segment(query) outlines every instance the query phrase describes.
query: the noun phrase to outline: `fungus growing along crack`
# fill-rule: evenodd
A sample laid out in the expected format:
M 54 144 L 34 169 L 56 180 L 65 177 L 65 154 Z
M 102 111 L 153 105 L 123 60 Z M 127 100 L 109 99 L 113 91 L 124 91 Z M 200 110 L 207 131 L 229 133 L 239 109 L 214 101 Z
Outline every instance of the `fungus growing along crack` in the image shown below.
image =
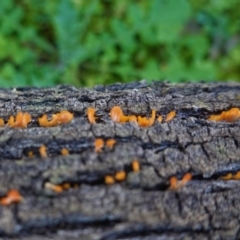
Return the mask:
M 88 119 L 91 124 L 95 124 L 96 122 L 97 117 L 95 117 L 95 112 L 96 112 L 95 108 L 89 107 L 87 110 L 87 115 Z
M 60 193 L 64 190 L 62 186 L 60 185 L 56 185 L 49 182 L 46 182 L 44 185 L 45 188 L 48 189 L 49 189 L 57 193 Z
M 106 146 L 110 149 L 112 149 L 116 143 L 116 140 L 114 139 L 108 139 L 106 142 Z
M 15 92 L 0 89 L 1 116 L 6 127 L 0 129 L 0 191 L 1 199 L 0 236 L 5 239 L 23 238 L 29 240 L 36 237 L 40 239 L 51 238 L 55 239 L 76 237 L 80 239 L 115 239 L 119 236 L 139 239 L 152 238 L 176 239 L 180 238 L 203 239 L 218 237 L 222 239 L 239 239 L 239 221 L 240 198 L 239 125 L 238 108 L 231 108 L 239 103 L 240 85 L 220 84 L 213 83 L 208 85 L 191 83 L 183 86 L 157 82 L 149 84 L 117 84 L 113 86 L 103 86 L 90 89 L 80 89 L 64 86 L 47 89 L 32 88 Z M 32 117 L 31 128 L 19 129 L 7 127 L 7 118 L 17 115 L 17 109 L 26 109 Z M 14 195 L 7 194 L 9 189 L 18 189 L 25 198 L 20 205 L 20 200 L 12 200 Z M 43 113 L 55 113 L 56 109 L 71 109 L 72 113 L 68 114 L 57 113 L 52 116 Z M 205 119 L 218 109 L 226 109 L 221 113 L 208 118 L 217 122 L 213 124 Z M 71 154 L 62 156 L 62 148 L 69 149 Z M 39 155 L 48 157 L 49 161 L 40 160 Z M 96 110 L 101 117 L 100 121 L 96 120 Z M 46 146 L 40 152 L 40 147 L 43 142 Z M 97 108 L 88 109 L 89 104 Z M 173 120 L 170 124 L 159 124 Z M 13 119 L 12 124 L 16 125 L 17 120 Z M 74 115 L 76 120 L 70 122 Z M 193 177 L 194 181 L 188 183 Z M 231 124 L 219 122 L 224 121 Z
M 114 176 L 108 175 L 106 175 L 105 178 L 105 184 L 110 185 L 115 183 L 115 181 L 113 177 Z
M 40 156 L 43 158 L 46 158 L 47 156 L 47 149 L 45 145 L 41 145 L 39 149 Z
M 220 177 L 220 179 L 225 180 L 240 180 L 240 171 L 236 172 L 238 173 L 232 174 L 234 173 L 229 173 L 225 175 Z
M 23 197 L 21 195 L 18 190 L 12 189 L 13 190 L 9 190 L 5 197 L 0 198 L 0 204 L 4 206 L 7 206 L 13 204 L 20 203 L 23 199 Z
M 132 169 L 135 173 L 136 172 L 140 171 L 140 164 L 138 160 L 134 160 L 132 163 Z
M 215 115 L 211 115 L 208 119 L 208 120 L 213 121 L 220 121 L 233 122 L 237 121 L 240 117 L 240 112 L 239 108 L 232 108 L 227 111 L 224 111 L 219 114 Z
M 170 181 L 170 185 L 169 189 L 171 190 L 175 190 L 182 187 L 188 183 L 186 182 L 188 182 L 192 179 L 192 175 L 190 173 L 187 173 L 183 176 L 182 180 L 179 181 L 175 176 L 171 177 L 169 181 Z
M 0 127 L 4 127 L 4 121 L 1 117 L 0 120 Z
M 66 110 L 62 110 L 60 113 L 54 114 L 52 115 L 52 119 L 50 120 L 49 121 L 46 114 L 45 114 L 41 117 L 38 119 L 39 123 L 40 126 L 45 127 L 52 127 L 57 126 L 61 124 L 69 123 L 74 117 L 73 114 Z
M 124 181 L 126 178 L 126 172 L 124 171 L 120 171 L 116 172 L 114 178 L 116 179 L 114 180 L 120 181 Z
M 153 109 L 152 112 L 152 116 L 149 118 L 148 119 L 145 117 L 138 116 L 137 119 L 139 126 L 144 127 L 148 127 L 152 126 L 155 120 L 156 112 L 157 111 Z
M 67 148 L 63 148 L 61 149 L 61 153 L 64 157 L 65 156 L 69 155 L 69 150 Z
M 104 140 L 101 138 L 97 138 L 97 140 L 96 138 L 94 142 L 95 148 L 95 152 L 97 153 L 101 152 L 103 147 L 104 147 Z
M 28 157 L 32 158 L 34 155 L 33 151 L 30 151 L 27 153 Z
M 31 122 L 31 115 L 28 113 L 18 112 L 16 116 L 15 121 L 13 116 L 10 116 L 10 117 L 8 121 L 8 126 L 12 127 L 13 128 L 26 128 L 29 122 Z
M 168 113 L 166 117 L 166 120 L 164 121 L 168 122 L 172 120 L 176 115 L 176 112 L 174 111 L 172 111 Z
M 157 121 L 161 123 L 162 123 L 163 119 L 164 118 L 160 115 L 159 117 L 158 115 Z

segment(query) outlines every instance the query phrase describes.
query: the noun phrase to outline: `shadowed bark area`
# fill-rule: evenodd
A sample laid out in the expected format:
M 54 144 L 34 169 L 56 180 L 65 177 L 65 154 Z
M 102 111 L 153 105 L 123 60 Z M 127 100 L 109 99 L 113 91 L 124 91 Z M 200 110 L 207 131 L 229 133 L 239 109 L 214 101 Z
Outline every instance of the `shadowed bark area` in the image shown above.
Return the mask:
M 7 126 L 0 128 L 0 197 L 5 195 L 11 189 L 17 189 L 25 199 L 21 203 L 8 206 L 0 206 L 0 236 L 6 239 L 88 239 L 110 240 L 117 239 L 142 240 L 159 239 L 240 239 L 239 227 L 240 215 L 240 180 L 222 180 L 221 176 L 240 171 L 240 120 L 231 123 L 225 122 L 216 122 L 207 120 L 211 114 L 216 114 L 234 107 L 240 107 L 240 85 L 232 83 L 190 84 L 172 85 L 156 81 L 150 85 L 143 81 L 128 84 L 116 84 L 108 86 L 98 86 L 92 89 L 79 89 L 69 86 L 42 89 L 34 88 L 0 89 L 0 116 L 7 122 L 10 116 L 20 111 L 31 113 L 32 120 L 26 129 L 11 128 Z M 113 106 L 121 106 L 125 114 L 151 117 L 151 109 L 156 109 L 157 116 L 162 115 L 164 120 L 170 111 L 175 110 L 177 114 L 172 121 L 161 123 L 157 121 L 150 127 L 139 127 L 134 121 L 122 124 L 113 122 L 108 115 Z M 64 109 L 68 110 L 74 114 L 74 118 L 70 123 L 48 128 L 40 127 L 37 119 L 44 114 L 52 115 Z M 178 190 L 170 190 L 169 178 L 175 176 L 180 180 L 185 173 L 192 173 L 192 180 Z M 116 143 L 111 150 L 105 146 L 100 153 L 94 152 L 94 142 L 95 138 L 115 139 Z M 112 185 L 104 184 L 105 175 L 113 175 L 122 169 L 127 173 L 126 180 Z M 58 193 L 44 187 L 46 182 L 58 185 L 69 184 L 70 188 Z M 85 110 L 89 107 L 94 107 L 98 118 L 96 124 L 89 124 Z M 46 145 L 48 157 L 42 159 L 38 151 L 41 145 Z M 134 172 L 132 168 L 133 159 L 140 162 L 140 172 Z M 60 151 L 64 148 L 69 149 L 69 155 L 63 156 Z M 31 150 L 34 156 L 27 156 Z

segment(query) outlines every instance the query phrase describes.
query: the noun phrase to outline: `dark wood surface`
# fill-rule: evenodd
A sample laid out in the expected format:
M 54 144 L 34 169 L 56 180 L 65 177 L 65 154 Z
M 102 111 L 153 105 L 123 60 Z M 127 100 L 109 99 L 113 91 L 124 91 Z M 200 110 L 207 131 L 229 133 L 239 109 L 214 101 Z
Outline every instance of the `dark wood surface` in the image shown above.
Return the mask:
M 9 206 L 0 206 L 0 236 L 4 239 L 100 239 L 104 240 L 121 239 L 141 240 L 160 239 L 240 239 L 239 227 L 240 215 L 240 180 L 222 180 L 221 176 L 231 173 L 235 173 L 240 170 L 240 120 L 232 123 L 208 121 L 209 115 L 240 106 L 240 85 L 235 83 L 214 83 L 210 84 L 194 83 L 171 85 L 167 83 L 157 82 L 150 84 L 143 81 L 129 84 L 116 84 L 108 86 L 97 86 L 92 89 L 79 89 L 69 86 L 63 86 L 43 89 L 33 88 L 0 89 L 0 115 L 6 122 L 10 115 L 15 115 L 19 111 L 31 113 L 32 120 L 26 129 L 17 129 L 6 127 L 0 128 L 0 196 L 4 196 L 10 189 L 17 189 L 25 199 L 20 203 Z M 125 113 L 150 117 L 151 109 L 156 109 L 158 115 L 166 116 L 170 111 L 175 110 L 177 114 L 173 121 L 161 123 L 155 121 L 154 126 L 143 128 L 134 123 L 116 124 L 109 117 L 110 108 L 120 105 Z M 51 115 L 64 109 L 68 110 L 74 114 L 74 118 L 70 123 L 50 128 L 39 127 L 37 119 L 45 113 Z M 173 176 L 181 179 L 185 173 L 191 173 L 194 178 L 183 187 L 176 190 L 169 190 L 169 179 Z M 112 150 L 106 148 L 100 153 L 94 152 L 94 140 L 99 137 L 105 140 L 113 138 L 117 141 Z M 127 180 L 110 185 L 106 185 L 103 178 L 107 175 L 112 175 L 121 170 L 127 171 Z M 58 194 L 43 187 L 46 182 L 57 184 L 70 183 L 71 188 Z M 89 124 L 85 110 L 91 106 L 96 108 L 97 124 Z M 135 158 L 140 162 L 141 168 L 139 172 L 132 172 L 131 163 Z M 44 144 L 47 148 L 48 158 L 40 158 L 39 147 Z M 67 157 L 60 154 L 62 148 L 67 148 L 70 153 Z M 33 151 L 35 157 L 28 157 L 28 151 Z

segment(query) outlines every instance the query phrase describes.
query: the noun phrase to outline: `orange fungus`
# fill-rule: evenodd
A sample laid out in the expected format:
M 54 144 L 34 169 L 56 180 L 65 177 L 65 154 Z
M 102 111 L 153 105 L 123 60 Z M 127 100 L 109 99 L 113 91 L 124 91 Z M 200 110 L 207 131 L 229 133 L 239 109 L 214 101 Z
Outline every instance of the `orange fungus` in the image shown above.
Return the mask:
M 183 177 L 180 183 L 180 186 L 183 186 L 184 185 L 192 179 L 192 175 L 190 173 L 186 173 Z
M 95 139 L 94 146 L 95 144 L 95 152 L 101 152 L 103 147 L 104 147 L 104 140 L 102 138 L 99 138 Z
M 170 178 L 170 187 L 169 188 L 173 190 L 177 189 L 178 185 L 178 181 L 176 177 L 174 176 Z
M 162 123 L 163 119 L 164 118 L 160 115 L 159 117 L 158 115 L 157 121 L 161 123 Z
M 115 179 L 118 181 L 124 181 L 126 177 L 126 172 L 124 171 L 120 171 L 116 173 L 115 174 Z
M 208 119 L 208 120 L 217 121 L 221 121 L 232 122 L 237 121 L 240 117 L 240 112 L 239 108 L 231 108 L 231 109 L 227 111 L 223 111 L 222 113 L 215 115 L 211 115 Z
M 95 108 L 91 107 L 90 106 L 87 110 L 87 113 L 88 119 L 91 124 L 95 124 L 96 122 L 95 112 L 96 112 Z
M 23 199 L 23 198 L 17 190 L 11 189 L 13 190 L 11 190 L 7 193 L 6 197 L 1 198 L 0 200 L 0 204 L 6 206 L 7 206 L 13 203 L 18 203 L 22 201 Z
M 46 158 L 47 156 L 46 146 L 45 145 L 41 145 L 43 146 L 40 146 L 39 151 L 40 155 L 42 158 Z
M 148 119 L 145 117 L 138 116 L 138 122 L 139 126 L 144 127 L 148 127 L 152 126 L 155 120 L 156 112 L 156 111 L 154 108 L 152 111 L 152 116 Z
M 166 122 L 170 121 L 176 116 L 176 112 L 174 111 L 172 111 L 168 113 L 166 118 Z
M 106 175 L 105 178 L 105 183 L 109 185 L 112 184 L 116 183 L 115 182 L 114 178 L 112 176 L 108 175 Z
M 114 106 L 111 110 L 110 112 L 110 116 L 113 121 L 116 122 L 122 122 L 124 118 L 124 116 L 122 110 L 119 106 Z
M 15 121 L 13 116 L 12 116 L 9 118 L 8 123 L 9 126 L 12 127 L 26 128 L 29 122 L 31 121 L 31 117 L 29 113 L 18 112 L 16 116 L 16 117 Z
M 132 168 L 134 172 L 138 172 L 140 169 L 140 164 L 138 160 L 134 160 L 132 163 Z
M 69 150 L 65 148 L 62 148 L 61 153 L 64 157 L 65 156 L 69 155 Z
M 4 121 L 1 117 L 0 119 L 0 127 L 3 127 L 4 125 Z
M 62 124 L 70 122 L 73 118 L 74 117 L 73 114 L 66 110 L 64 110 L 59 113 L 55 114 L 52 115 L 52 120 L 49 121 L 46 114 L 45 113 L 42 117 L 38 119 L 39 121 L 39 125 L 45 127 L 53 127 Z
M 45 188 L 49 189 L 57 193 L 61 193 L 63 191 L 63 187 L 62 186 L 53 184 L 49 182 L 46 182 L 44 186 L 45 186 Z
M 115 144 L 116 144 L 116 140 L 114 139 L 108 139 L 106 142 L 106 146 L 110 149 L 112 149 Z

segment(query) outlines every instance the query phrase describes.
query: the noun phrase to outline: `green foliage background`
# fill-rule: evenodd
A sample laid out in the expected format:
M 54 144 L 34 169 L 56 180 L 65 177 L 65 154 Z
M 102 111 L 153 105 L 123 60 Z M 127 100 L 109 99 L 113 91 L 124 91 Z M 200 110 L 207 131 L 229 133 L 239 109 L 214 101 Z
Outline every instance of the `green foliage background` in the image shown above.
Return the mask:
M 124 82 L 142 79 L 167 79 L 175 82 L 193 80 L 240 80 L 240 19 L 239 14 L 240 0 L 135 0 L 129 1 L 93 0 L 89 1 L 83 0 L 7 0 L 0 2 L 0 86 L 4 87 L 25 86 L 47 86 L 61 83 L 87 86 L 117 82 Z

